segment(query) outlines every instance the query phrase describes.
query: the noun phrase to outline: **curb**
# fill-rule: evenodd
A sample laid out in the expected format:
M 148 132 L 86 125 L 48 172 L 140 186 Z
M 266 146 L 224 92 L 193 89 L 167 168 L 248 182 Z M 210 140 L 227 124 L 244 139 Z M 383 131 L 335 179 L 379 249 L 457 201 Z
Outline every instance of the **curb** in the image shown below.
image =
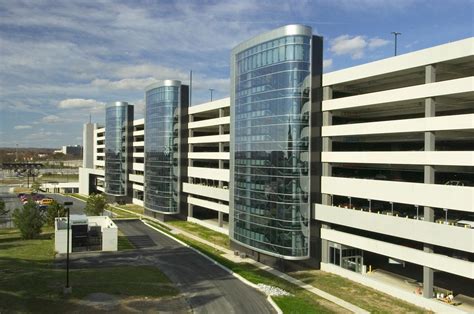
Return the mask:
M 269 296 L 267 298 L 268 301 L 277 312 L 279 314 L 283 314 L 283 312 L 278 306 L 272 298 L 273 297 Z
M 186 243 L 153 226 L 149 224 L 144 221 L 142 221 L 145 225 L 176 241 L 182 245 L 192 250 L 213 263 L 233 276 L 245 284 L 263 293 L 258 287 L 257 285 L 249 281 L 238 274 L 237 274 L 225 266 L 219 263 L 210 257 L 198 250 L 192 247 Z M 276 311 L 279 314 L 283 314 L 282 310 L 278 306 L 271 297 L 272 296 L 267 296 L 267 300 L 270 304 Z

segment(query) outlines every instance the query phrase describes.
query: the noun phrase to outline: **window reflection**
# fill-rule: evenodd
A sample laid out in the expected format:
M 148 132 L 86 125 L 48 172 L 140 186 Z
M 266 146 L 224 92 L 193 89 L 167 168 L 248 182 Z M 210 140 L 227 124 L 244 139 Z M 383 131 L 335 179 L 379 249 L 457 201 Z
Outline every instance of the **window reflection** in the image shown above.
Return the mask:
M 308 256 L 309 217 L 308 184 L 308 135 L 309 121 L 307 112 L 302 109 L 309 100 L 309 91 L 303 84 L 310 75 L 310 36 L 286 36 L 254 46 L 241 52 L 236 55 L 235 97 L 233 101 L 235 116 L 234 147 L 234 239 L 250 246 L 275 254 L 289 256 Z
M 161 212 L 174 213 L 178 211 L 177 205 L 178 195 L 178 177 L 177 158 L 178 148 L 177 141 L 179 140 L 176 132 L 174 132 L 175 128 L 179 127 L 177 118 L 175 118 L 174 114 L 179 104 L 179 86 L 162 86 L 146 92 L 145 137 L 145 165 L 144 204 L 147 209 Z
M 114 105 L 116 104 L 106 107 L 105 151 L 105 192 L 111 195 L 122 196 L 126 195 L 127 167 L 127 150 L 128 104 L 120 105 Z

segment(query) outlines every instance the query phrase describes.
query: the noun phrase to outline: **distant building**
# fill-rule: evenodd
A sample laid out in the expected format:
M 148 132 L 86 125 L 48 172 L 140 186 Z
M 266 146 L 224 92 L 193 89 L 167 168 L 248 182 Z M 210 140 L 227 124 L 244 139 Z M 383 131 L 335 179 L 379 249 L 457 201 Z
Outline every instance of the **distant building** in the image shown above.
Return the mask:
M 78 156 L 82 156 L 82 146 L 80 145 L 76 145 L 72 146 L 62 146 L 62 148 L 54 151 L 55 155 L 57 153 L 61 153 L 65 155 Z

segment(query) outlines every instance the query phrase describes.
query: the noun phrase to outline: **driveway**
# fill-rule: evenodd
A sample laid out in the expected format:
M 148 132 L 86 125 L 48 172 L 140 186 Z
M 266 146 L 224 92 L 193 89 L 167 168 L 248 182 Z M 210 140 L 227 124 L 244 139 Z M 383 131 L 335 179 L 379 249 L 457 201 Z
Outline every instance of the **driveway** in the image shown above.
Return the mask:
M 129 238 L 132 243 L 138 243 L 141 249 L 117 252 L 74 254 L 70 255 L 72 262 L 71 267 L 110 266 L 127 265 L 155 265 L 173 281 L 181 291 L 195 313 L 276 313 L 268 302 L 264 294 L 246 285 L 215 264 L 194 251 L 180 244 L 174 240 L 148 227 L 138 220 L 123 220 L 115 221 L 121 231 Z M 64 260 L 58 262 L 64 264 Z
M 40 193 L 55 200 L 60 204 L 64 204 L 64 202 L 73 202 L 73 206 L 69 206 L 70 210 L 70 214 L 83 214 L 84 208 L 86 203 L 83 201 L 76 198 L 71 197 L 59 194 L 45 193 Z

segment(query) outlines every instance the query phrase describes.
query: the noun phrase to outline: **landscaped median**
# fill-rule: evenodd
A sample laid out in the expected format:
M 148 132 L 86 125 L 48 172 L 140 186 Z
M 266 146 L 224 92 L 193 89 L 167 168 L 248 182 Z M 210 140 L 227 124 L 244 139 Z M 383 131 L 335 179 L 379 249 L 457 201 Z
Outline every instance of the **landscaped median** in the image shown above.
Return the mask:
M 422 313 L 428 311 L 396 298 L 336 275 L 317 270 L 289 273 L 289 275 L 325 292 L 351 303 L 369 312 L 399 312 Z M 270 274 L 246 262 L 239 263 L 235 263 L 227 259 L 223 256 L 224 252 L 183 235 L 182 234 L 170 233 L 170 229 L 167 227 L 170 234 L 204 253 L 243 277 L 254 283 L 260 283 L 269 284 L 281 288 L 290 292 L 295 289 L 304 291 L 303 295 L 296 293 L 291 293 L 296 297 L 278 297 L 274 298 L 276 302 L 285 313 L 294 313 L 295 302 L 299 304 L 305 300 L 305 296 L 311 299 L 316 297 L 316 295 L 285 280 Z M 172 221 L 165 223 L 176 228 L 202 238 L 215 245 L 230 249 L 228 236 L 196 224 L 184 221 Z M 317 296 L 316 302 L 322 300 L 330 304 L 334 304 L 324 299 Z M 165 227 L 165 224 L 160 223 L 161 228 Z
M 247 263 L 235 263 L 223 257 L 224 252 L 205 244 L 190 238 L 184 235 L 172 233 L 170 228 L 160 223 L 144 218 L 144 222 L 157 229 L 181 241 L 202 253 L 226 268 L 254 284 L 262 284 L 279 288 L 290 293 L 290 296 L 272 296 L 273 300 L 284 313 L 343 313 L 347 311 L 333 303 L 318 297 L 305 290 Z

